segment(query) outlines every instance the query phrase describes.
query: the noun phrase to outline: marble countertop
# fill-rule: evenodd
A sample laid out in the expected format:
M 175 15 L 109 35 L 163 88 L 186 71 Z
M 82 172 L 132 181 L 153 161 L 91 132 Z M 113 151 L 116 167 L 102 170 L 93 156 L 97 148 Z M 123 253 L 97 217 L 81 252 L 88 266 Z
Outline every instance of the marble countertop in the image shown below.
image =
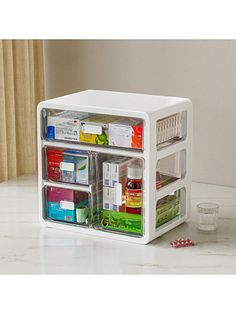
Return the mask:
M 147 245 L 132 244 L 108 239 L 87 237 L 76 233 L 41 227 L 38 222 L 37 189 L 37 178 L 33 176 L 23 176 L 0 184 L 0 274 L 7 274 L 236 274 L 236 188 L 231 188 L 197 183 L 193 183 L 192 200 L 192 211 L 190 220 Z M 218 230 L 214 233 L 205 233 L 198 230 L 195 225 L 196 211 L 196 204 L 205 201 L 217 202 L 220 206 L 219 223 Z M 170 241 L 180 237 L 189 237 L 197 242 L 196 246 L 187 248 L 175 249 L 170 246 Z

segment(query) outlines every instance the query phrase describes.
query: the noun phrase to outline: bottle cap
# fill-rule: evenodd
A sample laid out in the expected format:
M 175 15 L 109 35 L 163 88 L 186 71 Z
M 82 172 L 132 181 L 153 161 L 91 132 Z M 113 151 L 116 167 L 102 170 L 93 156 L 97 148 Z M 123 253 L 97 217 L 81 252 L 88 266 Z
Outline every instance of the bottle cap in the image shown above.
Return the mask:
M 128 178 L 133 179 L 141 179 L 142 177 L 142 167 L 139 167 L 141 166 L 134 164 L 132 164 L 128 166 Z

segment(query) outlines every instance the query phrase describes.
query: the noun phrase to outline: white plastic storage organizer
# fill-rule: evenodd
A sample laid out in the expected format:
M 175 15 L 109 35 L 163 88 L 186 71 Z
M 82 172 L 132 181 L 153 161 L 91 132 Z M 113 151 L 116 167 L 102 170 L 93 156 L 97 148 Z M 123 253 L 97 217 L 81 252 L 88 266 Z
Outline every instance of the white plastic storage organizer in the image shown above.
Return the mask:
M 190 207 L 191 153 L 192 107 L 190 100 L 182 98 L 92 90 L 89 90 L 41 102 L 38 106 L 38 153 L 39 197 L 40 219 L 43 225 L 68 230 L 72 230 L 96 237 L 104 237 L 145 244 L 184 222 L 187 218 Z

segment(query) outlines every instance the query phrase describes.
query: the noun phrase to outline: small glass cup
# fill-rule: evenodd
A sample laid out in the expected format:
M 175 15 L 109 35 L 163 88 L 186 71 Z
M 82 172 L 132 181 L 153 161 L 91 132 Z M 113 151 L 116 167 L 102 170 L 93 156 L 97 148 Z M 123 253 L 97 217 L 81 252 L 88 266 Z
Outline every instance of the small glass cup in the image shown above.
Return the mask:
M 197 205 L 199 221 L 198 219 L 198 229 L 202 230 L 203 231 L 213 231 L 217 229 L 217 224 L 219 209 L 219 205 L 214 203 L 201 203 Z

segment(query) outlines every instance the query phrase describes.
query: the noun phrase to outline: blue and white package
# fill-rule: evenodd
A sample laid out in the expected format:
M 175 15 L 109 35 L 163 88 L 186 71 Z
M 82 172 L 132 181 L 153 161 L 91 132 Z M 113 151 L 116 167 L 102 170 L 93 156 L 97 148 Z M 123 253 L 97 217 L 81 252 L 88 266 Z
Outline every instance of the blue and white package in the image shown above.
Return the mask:
M 69 222 L 75 222 L 76 220 L 76 214 L 75 207 L 73 204 L 71 207 L 72 202 L 67 202 L 65 203 L 69 203 L 65 205 L 69 208 L 62 208 L 62 206 L 66 206 L 62 204 L 63 202 L 58 203 L 56 202 L 48 202 L 48 218 L 56 220 L 64 221 Z
M 60 165 L 62 181 L 65 182 L 71 183 L 75 183 L 75 167 L 74 158 L 73 156 L 69 156 L 65 154 L 63 160 Z
M 80 119 L 83 119 L 88 117 L 88 113 L 83 113 L 71 111 L 63 111 L 53 115 L 49 115 L 47 118 L 47 130 L 48 134 L 47 135 L 48 139 L 64 140 L 73 141 L 79 141 L 80 123 Z

